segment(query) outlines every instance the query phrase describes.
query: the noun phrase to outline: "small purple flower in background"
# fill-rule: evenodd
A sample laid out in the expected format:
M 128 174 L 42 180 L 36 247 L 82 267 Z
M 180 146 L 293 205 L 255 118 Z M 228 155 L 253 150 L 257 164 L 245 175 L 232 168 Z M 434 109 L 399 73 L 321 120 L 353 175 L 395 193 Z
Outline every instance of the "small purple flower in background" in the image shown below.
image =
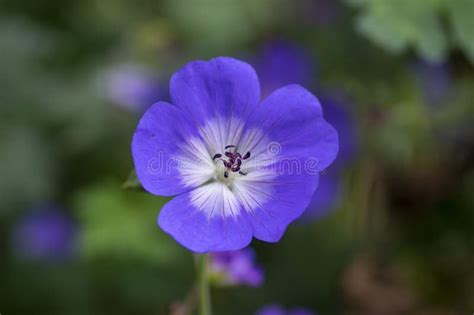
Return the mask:
M 315 62 L 307 52 L 302 48 L 291 42 L 280 40 L 266 42 L 254 63 L 260 81 L 263 96 L 284 85 L 291 84 L 309 85 L 318 79 L 315 67 Z M 323 110 L 324 118 L 337 130 L 339 137 L 339 149 L 338 156 L 335 162 L 341 167 L 353 160 L 357 154 L 358 142 L 358 130 L 349 98 L 345 93 L 337 90 L 323 91 L 319 99 Z M 328 1 L 318 1 L 317 3 L 321 5 Z
M 328 214 L 337 207 L 341 199 L 341 173 L 331 168 L 331 169 L 323 173 L 320 177 L 318 188 L 302 217 L 303 221 L 311 221 L 319 219 Z
M 255 264 L 255 252 L 249 248 L 235 251 L 217 252 L 211 254 L 211 274 L 214 274 L 222 284 L 229 285 L 236 285 L 243 284 L 255 287 L 260 286 L 264 280 L 263 269 Z
M 349 97 L 345 95 L 345 93 L 338 91 L 325 91 L 320 98 L 321 106 L 322 106 L 325 119 L 337 130 L 339 138 L 339 150 L 338 155 L 331 168 L 335 168 L 340 169 L 345 167 L 358 156 L 359 140 L 358 128 Z
M 222 251 L 236 250 L 246 247 L 254 237 L 267 242 L 277 242 L 283 235 L 288 225 L 302 214 L 316 190 L 320 171 L 328 167 L 335 158 L 338 150 L 338 136 L 333 127 L 324 120 L 320 104 L 316 97 L 298 84 L 281 87 L 260 103 L 260 85 L 254 69 L 246 63 L 229 57 L 220 57 L 207 61 L 191 62 L 173 75 L 170 85 L 172 104 L 158 102 L 148 109 L 140 120 L 132 140 L 132 153 L 138 179 L 144 188 L 154 195 L 176 196 L 162 208 L 158 220 L 159 226 L 182 245 L 195 252 Z
M 263 97 L 267 96 L 276 89 L 289 84 L 299 84 L 307 87 L 315 78 L 315 66 L 309 54 L 302 48 L 291 42 L 280 40 L 276 40 L 267 42 L 260 51 L 254 63 L 258 75 L 260 79 Z
M 342 172 L 356 157 L 358 153 L 358 130 L 353 112 L 349 106 L 350 102 L 342 92 L 332 92 L 327 92 L 320 98 L 325 118 L 337 130 L 339 137 L 339 150 L 338 155 L 331 167 L 324 171 L 320 177 L 319 186 L 308 207 L 302 218 L 308 220 L 313 220 L 321 218 L 328 214 L 338 206 L 341 199 L 341 190 Z
M 274 305 L 269 305 L 264 307 L 257 311 L 255 315 L 317 315 L 317 314 L 313 312 L 303 308 L 295 308 L 288 310 L 286 310 L 279 305 L 273 304 Z
M 453 78 L 450 66 L 447 62 L 437 63 L 431 63 L 423 60 L 419 60 L 414 63 L 412 67 L 418 80 L 426 103 L 430 105 L 439 105 L 445 102 L 452 90 L 453 86 Z
M 320 99 L 325 119 L 337 130 L 339 138 L 339 151 L 336 159 L 329 169 L 320 176 L 318 188 L 302 218 L 306 221 L 318 219 L 336 208 L 340 200 L 341 176 L 341 170 L 354 159 L 357 154 L 358 142 L 357 127 L 353 112 L 349 106 L 350 102 L 346 95 L 338 91 L 326 91 Z M 256 62 L 256 67 L 263 91 L 271 91 L 277 86 L 294 83 L 307 84 L 317 79 L 315 74 L 314 63 L 308 54 L 294 44 L 284 41 L 273 41 L 265 45 Z M 317 6 L 332 6 L 326 1 L 318 1 Z
M 129 111 L 142 113 L 147 108 L 158 101 L 166 98 L 166 88 L 157 77 L 152 75 L 148 69 L 143 66 L 125 64 L 112 69 L 107 72 L 105 78 L 105 97 L 111 102 Z
M 282 306 L 276 305 L 268 305 L 270 306 L 266 306 L 257 311 L 255 315 L 287 315 L 286 310 L 281 307 Z
M 12 241 L 13 250 L 21 257 L 32 260 L 53 261 L 61 261 L 66 260 L 72 257 L 74 253 L 75 239 L 76 228 L 71 218 L 61 209 L 54 206 L 45 206 L 32 210 L 24 215 L 13 228 Z

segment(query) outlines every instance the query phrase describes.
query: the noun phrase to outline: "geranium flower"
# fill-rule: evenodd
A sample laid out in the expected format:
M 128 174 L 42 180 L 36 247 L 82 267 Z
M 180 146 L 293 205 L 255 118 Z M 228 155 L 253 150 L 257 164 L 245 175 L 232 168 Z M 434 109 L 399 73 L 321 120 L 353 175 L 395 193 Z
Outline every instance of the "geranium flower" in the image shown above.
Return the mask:
M 138 178 L 144 189 L 155 195 L 176 196 L 162 208 L 158 220 L 159 226 L 182 245 L 196 252 L 236 250 L 247 246 L 253 237 L 268 242 L 275 242 L 281 239 L 288 224 L 300 216 L 308 204 L 317 187 L 319 175 L 336 157 L 338 149 L 338 138 L 335 129 L 324 120 L 319 102 L 315 96 L 299 85 L 288 85 L 277 90 L 260 103 L 260 85 L 254 69 L 246 63 L 229 57 L 218 57 L 207 62 L 201 61 L 191 62 L 173 75 L 170 84 L 171 103 L 159 102 L 148 109 L 140 120 L 132 140 L 132 153 Z
M 244 284 L 255 287 L 260 286 L 264 281 L 263 269 L 255 264 L 255 253 L 250 247 L 235 251 L 229 251 L 212 253 L 211 258 L 211 265 L 210 263 L 211 274 L 218 280 L 220 284 L 229 285 L 235 285 Z
M 313 312 L 303 308 L 296 308 L 288 310 L 286 310 L 279 305 L 275 304 L 273 304 L 264 307 L 257 311 L 256 315 L 315 315 L 317 314 Z

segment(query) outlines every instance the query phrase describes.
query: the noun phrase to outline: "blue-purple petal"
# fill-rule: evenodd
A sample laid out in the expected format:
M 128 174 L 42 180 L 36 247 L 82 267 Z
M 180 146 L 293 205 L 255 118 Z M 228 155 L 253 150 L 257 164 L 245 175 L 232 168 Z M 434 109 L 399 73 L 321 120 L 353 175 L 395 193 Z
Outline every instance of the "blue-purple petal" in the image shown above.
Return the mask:
M 336 131 L 323 119 L 320 105 L 315 96 L 300 86 L 296 85 L 290 85 L 273 92 L 256 110 L 249 123 L 258 125 L 278 150 L 269 149 L 268 153 L 273 154 L 277 162 L 269 167 L 277 175 L 274 179 L 273 188 L 270 199 L 262 205 L 257 207 L 251 212 L 254 235 L 258 239 L 270 242 L 276 242 L 281 238 L 288 225 L 302 214 L 308 205 L 318 185 L 319 172 L 326 168 L 335 158 L 338 148 L 338 137 Z
M 296 219 L 300 217 L 306 208 L 318 185 L 318 174 L 291 174 L 284 172 L 280 176 L 275 179 L 275 185 L 270 199 L 260 207 L 256 207 L 250 214 L 252 218 L 253 234 L 258 239 L 269 242 L 276 242 L 280 240 L 286 230 L 287 226 Z
M 196 123 L 203 124 L 211 118 L 218 116 L 225 118 L 235 117 L 244 118 L 256 107 L 260 99 L 260 88 L 258 78 L 253 68 L 248 64 L 242 61 L 228 57 L 219 57 L 208 61 L 195 61 L 189 63 L 173 75 L 170 85 L 170 91 L 172 103 L 179 107 L 186 115 Z
M 132 153 L 137 176 L 144 189 L 153 194 L 160 195 L 175 195 L 193 189 L 184 184 L 179 168 L 178 158 L 180 157 L 181 151 L 180 145 L 186 142 L 189 137 L 197 134 L 196 128 L 191 123 L 183 112 L 175 106 L 164 102 L 160 102 L 155 104 L 147 110 L 141 119 L 134 134 L 132 142 Z
M 158 218 L 158 224 L 165 232 L 169 234 L 179 243 L 185 247 L 195 252 L 201 253 L 221 251 L 236 250 L 246 247 L 251 241 L 252 237 L 252 229 L 247 214 L 243 210 L 237 217 L 226 217 L 219 215 L 209 215 L 205 209 L 197 209 L 195 205 L 191 202 L 191 193 L 186 193 L 175 197 L 162 208 Z
M 288 85 L 273 92 L 270 96 L 266 98 L 253 114 L 248 123 L 250 126 L 255 125 L 261 129 L 275 145 L 279 145 L 281 150 L 280 155 L 285 157 L 294 158 L 304 157 L 317 159 L 319 171 L 321 171 L 328 167 L 334 160 L 337 155 L 339 147 L 338 141 L 338 134 L 334 128 L 323 118 L 323 114 L 321 106 L 317 98 L 310 92 L 304 88 L 298 85 Z

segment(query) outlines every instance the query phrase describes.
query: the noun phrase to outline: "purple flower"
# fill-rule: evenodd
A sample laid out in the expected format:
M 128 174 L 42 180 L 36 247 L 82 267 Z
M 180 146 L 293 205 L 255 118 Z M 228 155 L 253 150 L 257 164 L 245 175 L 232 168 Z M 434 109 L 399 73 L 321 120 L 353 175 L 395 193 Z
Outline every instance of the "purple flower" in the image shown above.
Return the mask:
M 256 70 L 259 76 L 262 88 L 262 94 L 264 97 L 268 95 L 276 89 L 289 84 L 299 84 L 305 86 L 309 85 L 313 79 L 315 66 L 308 53 L 300 47 L 288 41 L 279 40 L 267 42 L 262 49 L 256 60 L 255 65 Z
M 250 286 L 257 287 L 262 284 L 264 279 L 263 270 L 260 266 L 255 266 L 255 253 L 250 247 L 236 251 L 216 252 L 211 254 L 211 271 L 218 276 L 223 276 L 223 284 L 236 285 L 241 284 L 245 284 Z
M 75 226 L 71 218 L 63 211 L 53 206 L 47 206 L 29 212 L 17 222 L 13 229 L 12 240 L 12 245 L 15 251 L 22 257 L 34 260 L 57 261 L 69 258 L 73 255 L 75 236 Z
M 278 305 L 270 305 L 262 308 L 256 312 L 256 315 L 287 315 L 286 311 L 280 306 Z
M 344 95 L 345 94 L 332 92 L 320 97 L 325 119 L 337 130 L 339 137 L 339 150 L 337 158 L 334 162 L 323 174 L 320 178 L 318 188 L 309 205 L 302 219 L 311 220 L 318 219 L 329 213 L 337 207 L 341 198 L 341 190 L 342 170 L 357 156 L 358 150 L 358 129 L 352 112 L 348 104 L 351 104 Z
M 142 112 L 147 108 L 156 102 L 166 97 L 166 90 L 158 78 L 154 76 L 144 67 L 133 65 L 121 65 L 109 71 L 106 76 L 106 86 L 105 90 L 107 99 L 116 104 L 130 111 L 137 112 Z
M 279 305 L 273 304 L 274 305 L 269 305 L 262 308 L 256 312 L 256 315 L 315 315 L 317 314 L 313 312 L 303 308 L 296 308 L 288 310 L 286 310 Z
M 253 68 L 244 62 L 225 56 L 206 61 L 191 62 L 173 75 L 170 85 L 172 104 L 161 102 L 155 104 L 146 111 L 139 123 L 132 140 L 132 153 L 138 178 L 143 187 L 154 195 L 176 196 L 162 208 L 158 220 L 159 226 L 184 246 L 196 252 L 237 250 L 246 247 L 254 237 L 267 242 L 276 242 L 281 238 L 288 224 L 296 219 L 303 213 L 316 189 L 320 170 L 324 169 L 335 159 L 338 149 L 337 131 L 323 119 L 321 107 L 316 97 L 299 85 L 288 85 L 277 90 L 260 103 L 260 91 L 258 78 Z
M 349 98 L 343 93 L 339 91 L 326 91 L 320 98 L 320 100 L 325 119 L 337 130 L 339 138 L 339 152 L 334 164 L 330 167 L 340 169 L 347 166 L 350 162 L 354 160 L 358 153 L 359 139 L 358 129 Z
M 451 92 L 453 85 L 453 79 L 450 67 L 448 63 L 431 63 L 423 60 L 419 60 L 412 65 L 421 88 L 425 101 L 430 105 L 439 105 L 446 101 L 447 98 Z
M 340 172 L 331 169 L 320 176 L 318 188 L 314 195 L 303 216 L 302 219 L 310 221 L 322 218 L 336 208 L 340 200 L 341 194 L 341 176 Z

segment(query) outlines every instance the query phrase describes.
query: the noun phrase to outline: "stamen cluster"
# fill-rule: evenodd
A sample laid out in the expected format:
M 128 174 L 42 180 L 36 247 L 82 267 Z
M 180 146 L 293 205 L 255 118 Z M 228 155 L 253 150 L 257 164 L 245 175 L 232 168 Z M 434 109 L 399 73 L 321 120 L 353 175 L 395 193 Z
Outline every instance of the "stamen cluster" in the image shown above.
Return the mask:
M 225 145 L 225 150 L 232 149 L 224 153 L 225 159 L 222 154 L 218 153 L 214 155 L 213 160 L 220 159 L 223 163 L 225 168 L 224 175 L 225 178 L 228 178 L 229 174 L 229 171 L 233 172 L 237 172 L 242 175 L 246 175 L 248 174 L 240 170 L 242 165 L 242 161 L 250 158 L 251 154 L 252 153 L 248 152 L 243 156 L 237 151 L 237 147 L 234 145 Z

